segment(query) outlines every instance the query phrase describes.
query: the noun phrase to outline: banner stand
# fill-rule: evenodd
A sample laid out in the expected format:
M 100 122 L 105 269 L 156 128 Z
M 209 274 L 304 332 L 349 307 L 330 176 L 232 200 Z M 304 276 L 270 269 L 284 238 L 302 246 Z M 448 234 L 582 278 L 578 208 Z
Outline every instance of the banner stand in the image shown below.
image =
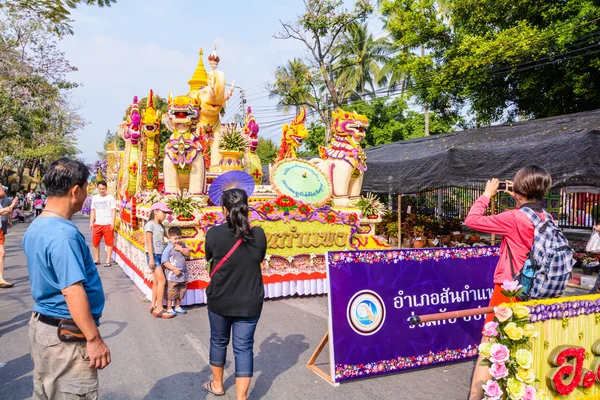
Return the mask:
M 315 351 L 314 351 L 306 365 L 309 369 L 325 380 L 332 385 L 337 387 L 341 384 L 338 383 L 334 383 L 330 375 L 325 372 L 315 365 L 316 360 L 323 350 L 329 340 L 329 332 L 326 332 Z M 332 361 L 330 356 L 330 358 L 330 364 Z

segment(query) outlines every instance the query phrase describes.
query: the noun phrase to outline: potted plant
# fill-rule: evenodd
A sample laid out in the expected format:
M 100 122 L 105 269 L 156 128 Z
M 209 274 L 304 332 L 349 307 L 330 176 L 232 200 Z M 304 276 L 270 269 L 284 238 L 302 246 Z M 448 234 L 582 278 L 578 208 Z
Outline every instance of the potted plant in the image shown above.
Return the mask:
M 167 200 L 168 207 L 172 210 L 174 217 L 179 221 L 194 221 L 195 217 L 193 212 L 200 207 L 191 196 L 177 196 L 177 197 Z
M 586 256 L 581 259 L 583 272 L 584 275 L 592 275 L 594 272 L 597 264 L 595 261 L 595 257 L 590 256 L 586 254 Z
M 383 215 L 385 211 L 385 206 L 371 193 L 367 193 L 367 196 L 361 196 L 355 204 L 356 207 L 360 209 L 363 218 L 375 220 L 379 219 L 381 215 Z
M 479 235 L 477 235 L 477 231 L 473 229 L 471 229 L 469 230 L 470 234 L 469 239 L 471 242 L 477 242 L 481 239 Z
M 422 225 L 415 225 L 413 229 L 413 238 L 414 236 L 413 245 L 416 248 L 421 248 L 425 247 L 426 241 L 426 237 L 424 236 L 425 232 L 425 227 Z
M 220 137 L 219 152 L 223 157 L 219 165 L 222 171 L 225 172 L 233 170 L 242 170 L 243 168 L 242 157 L 245 151 L 249 146 L 249 139 L 236 124 L 229 124 L 222 127 Z
M 462 221 L 459 217 L 454 217 L 448 221 L 448 227 L 449 231 L 452 235 L 454 240 L 457 242 L 461 242 L 463 241 L 465 236 L 462 232 Z

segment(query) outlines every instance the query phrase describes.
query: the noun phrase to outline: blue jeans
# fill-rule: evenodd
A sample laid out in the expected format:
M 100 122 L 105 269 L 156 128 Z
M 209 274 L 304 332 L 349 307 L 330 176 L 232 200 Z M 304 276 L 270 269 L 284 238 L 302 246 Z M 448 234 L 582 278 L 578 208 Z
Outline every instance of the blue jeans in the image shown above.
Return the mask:
M 235 373 L 236 377 L 253 377 L 253 355 L 254 335 L 258 321 L 260 316 L 252 317 L 232 317 L 219 315 L 208 310 L 209 321 L 211 333 L 210 342 L 210 365 L 217 367 L 223 367 L 226 362 L 226 354 L 231 335 L 231 331 L 233 327 L 233 349 L 235 361 Z

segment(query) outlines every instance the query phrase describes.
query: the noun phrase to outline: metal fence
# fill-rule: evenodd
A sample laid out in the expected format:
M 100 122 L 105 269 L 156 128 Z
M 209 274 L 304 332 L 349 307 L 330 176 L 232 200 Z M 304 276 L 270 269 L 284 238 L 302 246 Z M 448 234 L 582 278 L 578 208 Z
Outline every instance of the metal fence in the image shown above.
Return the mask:
M 465 218 L 475 200 L 483 194 L 485 184 L 476 184 L 466 187 L 446 187 L 435 190 L 422 192 L 402 196 L 402 207 L 404 214 L 406 212 L 439 217 L 452 217 Z M 600 221 L 600 194 L 582 193 L 569 193 L 562 189 L 559 195 L 549 198 L 550 204 L 545 204 L 549 202 L 544 200 L 544 206 L 557 210 L 553 214 L 562 228 L 592 228 L 596 221 Z M 496 213 L 503 212 L 505 205 L 499 195 L 494 197 Z M 493 211 L 491 206 L 485 211 L 489 215 Z
M 559 219 L 559 226 L 567 228 L 590 228 L 595 224 L 600 221 L 600 194 L 584 193 L 568 193 L 562 190 L 561 197 Z

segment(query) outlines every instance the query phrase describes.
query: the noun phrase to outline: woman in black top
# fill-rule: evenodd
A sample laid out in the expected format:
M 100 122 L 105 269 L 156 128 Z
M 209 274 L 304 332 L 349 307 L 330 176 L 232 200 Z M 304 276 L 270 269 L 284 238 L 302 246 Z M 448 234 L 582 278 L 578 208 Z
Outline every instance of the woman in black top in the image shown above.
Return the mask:
M 226 261 L 216 270 L 206 291 L 208 303 L 208 312 L 211 332 L 209 357 L 214 379 L 202 385 L 205 391 L 222 396 L 225 392 L 223 385 L 223 374 L 226 357 L 226 352 L 230 339 L 230 332 L 233 331 L 233 346 L 236 375 L 236 394 L 238 400 L 246 399 L 248 389 L 253 373 L 253 355 L 254 333 L 261 313 L 264 297 L 264 289 L 260 265 L 266 254 L 266 236 L 261 227 L 250 227 L 248 217 L 249 211 L 247 193 L 240 189 L 230 189 L 223 193 L 222 204 L 227 223 L 212 228 L 207 232 L 205 246 L 206 260 L 212 260 L 212 272 L 240 239 L 242 241 Z

